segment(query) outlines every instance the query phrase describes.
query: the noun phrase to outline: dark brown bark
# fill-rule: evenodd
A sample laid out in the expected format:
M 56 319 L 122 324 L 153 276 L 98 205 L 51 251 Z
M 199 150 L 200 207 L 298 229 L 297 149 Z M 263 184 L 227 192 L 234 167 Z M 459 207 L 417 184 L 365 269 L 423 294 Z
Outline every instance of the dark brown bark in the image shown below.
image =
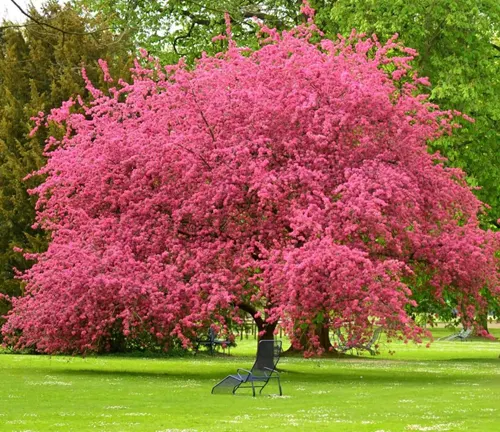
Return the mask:
M 264 320 L 258 313 L 259 311 L 252 306 L 246 303 L 242 303 L 238 305 L 240 309 L 250 314 L 253 318 L 259 332 L 258 341 L 265 340 L 274 340 L 274 332 L 278 323 L 269 323 Z M 262 335 L 259 333 L 264 332 Z
M 276 328 L 276 323 L 272 323 L 272 324 L 267 323 L 264 327 L 260 328 L 258 327 L 259 334 L 258 339 L 259 343 L 262 340 L 274 340 L 274 332 Z M 265 333 L 261 334 L 260 334 L 263 330 L 264 332 Z
M 325 350 L 325 352 L 330 352 L 330 349 L 332 346 L 329 336 L 329 329 L 319 324 L 315 331 L 316 335 L 319 337 L 320 343 L 321 348 Z M 303 334 L 300 339 L 300 343 L 302 347 L 300 350 L 297 349 L 292 346 L 287 350 L 287 353 L 297 353 L 302 352 L 309 348 L 310 348 L 309 336 L 307 334 Z
M 317 333 L 320 339 L 320 346 L 327 352 L 329 351 L 332 346 L 329 336 L 329 329 L 324 327 L 319 327 L 321 328 L 317 329 Z
M 489 334 L 488 325 L 488 315 L 487 313 L 483 313 L 478 316 L 478 322 L 483 329 Z

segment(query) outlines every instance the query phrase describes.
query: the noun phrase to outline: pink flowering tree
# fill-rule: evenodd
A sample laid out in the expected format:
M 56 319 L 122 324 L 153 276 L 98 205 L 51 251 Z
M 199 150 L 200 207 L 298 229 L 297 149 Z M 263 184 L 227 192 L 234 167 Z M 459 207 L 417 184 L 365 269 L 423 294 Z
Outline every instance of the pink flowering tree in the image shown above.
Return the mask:
M 46 179 L 33 193 L 38 194 L 38 224 L 52 233 L 48 251 L 34 257 L 36 264 L 22 276 L 26 282 L 26 296 L 14 300 L 3 331 L 7 344 L 48 352 L 82 352 L 111 350 L 115 339 L 150 340 L 167 348 L 178 342 L 186 346 L 209 324 L 226 333 L 244 310 L 253 317 L 263 338 L 272 337 L 279 321 L 296 348 L 304 345 L 309 353 L 333 349 L 327 336 L 338 329 L 353 346 L 367 342 L 375 327 L 381 326 L 389 335 L 419 342 L 423 332 L 410 317 L 419 293 L 426 292 L 438 305 L 450 300 L 466 325 L 474 325 L 477 315 L 487 307 L 486 295 L 499 295 L 498 264 L 499 236 L 479 229 L 477 216 L 482 206 L 467 186 L 462 171 L 446 168 L 440 155 L 427 153 L 427 142 L 452 131 L 455 113 L 441 111 L 418 91 L 429 83 L 412 72 L 410 62 L 417 53 L 392 39 L 385 44 L 353 33 L 349 40 L 326 41 L 310 23 L 283 33 L 262 27 L 261 48 L 253 52 L 236 47 L 229 37 L 227 50 L 215 57 L 202 57 L 192 69 L 182 64 L 163 68 L 151 57 L 136 62 L 132 83 L 119 82 L 105 95 L 87 83 L 95 99 L 89 106 L 71 99 L 45 119 L 65 128 L 65 137 L 47 141 L 48 164 L 40 172 Z M 104 63 L 105 78 L 112 83 Z

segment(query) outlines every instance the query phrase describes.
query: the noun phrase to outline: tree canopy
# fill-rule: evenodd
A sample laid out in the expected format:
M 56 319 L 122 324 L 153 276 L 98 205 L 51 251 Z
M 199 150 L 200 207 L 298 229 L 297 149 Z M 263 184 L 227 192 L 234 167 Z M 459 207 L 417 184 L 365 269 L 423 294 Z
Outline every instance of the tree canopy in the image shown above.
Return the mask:
M 280 320 L 296 347 L 307 334 L 309 353 L 324 350 L 316 329 L 343 330 L 352 344 L 359 344 L 371 337 L 374 326 L 382 326 L 390 335 L 418 341 L 423 332 L 407 312 L 417 305 L 411 287 L 417 275 L 427 274 L 426 290 L 436 303 L 451 301 L 469 326 L 487 306 L 486 292 L 498 297 L 498 234 L 480 229 L 478 217 L 483 206 L 471 191 L 461 170 L 445 167 L 443 157 L 428 152 L 427 143 L 452 132 L 460 113 L 441 110 L 420 92 L 428 83 L 410 69 L 415 52 L 392 39 L 386 44 L 354 34 L 348 39 L 323 40 L 311 22 L 281 33 L 263 26 L 260 32 L 261 49 L 236 48 L 227 22 L 228 51 L 202 58 L 191 68 L 182 63 L 164 68 L 144 51 L 142 60 L 135 61 L 133 82 L 115 81 L 102 61 L 104 79 L 112 86 L 107 95 L 87 81 L 87 89 L 95 98 L 89 105 L 80 99 L 70 99 L 37 124 L 65 125 L 66 135 L 47 139 L 48 164 L 38 172 L 46 178 L 37 189 L 37 224 L 52 233 L 48 251 L 35 256 L 37 263 L 25 273 L 26 295 L 15 300 L 3 332 L 9 344 L 45 352 L 109 351 L 117 334 L 129 338 L 149 338 L 166 347 L 178 341 L 187 347 L 199 330 L 214 322 L 225 332 L 240 310 L 250 311 L 266 333 Z
M 375 33 L 380 40 L 386 40 L 397 32 L 404 45 L 417 49 L 419 54 L 414 61 L 414 66 L 421 76 L 428 76 L 432 84 L 431 100 L 446 109 L 457 109 L 475 118 L 475 123 L 462 122 L 462 130 L 450 137 L 433 142 L 431 151 L 439 151 L 447 157 L 451 166 L 460 167 L 467 173 L 470 185 L 480 187 L 474 193 L 493 208 L 483 218 L 485 226 L 497 226 L 500 215 L 500 169 L 497 160 L 500 153 L 500 109 L 497 101 L 500 97 L 500 27 L 500 3 L 496 0 L 421 0 L 410 2 L 387 0 L 339 0 L 332 2 L 312 0 L 311 4 L 317 11 L 316 23 L 330 39 L 335 39 L 339 33 L 347 37 L 353 28 L 370 35 Z M 103 11 L 118 32 L 131 31 L 137 43 L 165 61 L 175 63 L 180 56 L 186 56 L 190 63 L 204 51 L 213 54 L 221 47 L 211 39 L 224 29 L 223 13 L 227 10 L 233 21 L 234 39 L 241 45 L 255 47 L 255 24 L 251 17 L 255 16 L 268 26 L 283 29 L 296 25 L 306 18 L 300 11 L 301 0 L 257 0 L 247 1 L 231 0 L 198 2 L 190 0 L 135 2 L 124 0 L 77 0 L 83 9 L 95 13 Z

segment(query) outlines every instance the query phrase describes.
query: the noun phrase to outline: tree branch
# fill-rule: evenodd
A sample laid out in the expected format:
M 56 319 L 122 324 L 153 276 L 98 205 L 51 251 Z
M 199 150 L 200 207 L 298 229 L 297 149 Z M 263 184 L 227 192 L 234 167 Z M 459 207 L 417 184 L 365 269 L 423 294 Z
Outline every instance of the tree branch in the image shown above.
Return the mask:
M 254 320 L 259 330 L 263 329 L 265 325 L 265 323 L 263 319 L 259 316 L 255 317 L 258 312 L 253 306 L 246 303 L 240 303 L 236 306 L 238 306 L 238 308 L 250 314 Z
M 62 34 L 73 35 L 78 35 L 83 36 L 88 35 L 92 35 L 104 31 L 112 29 L 110 28 L 103 28 L 88 32 L 76 32 L 68 31 L 45 22 L 41 21 L 32 15 L 27 12 L 14 0 L 10 0 L 22 14 L 30 20 L 37 24 L 41 26 L 47 27 L 62 33 Z M 27 25 L 22 25 L 20 27 L 24 27 Z
M 193 21 L 187 33 L 186 34 L 175 37 L 173 41 L 173 47 L 174 51 L 177 55 L 181 56 L 177 49 L 177 41 L 183 39 L 190 37 L 191 34 L 194 27 L 197 23 L 196 21 Z

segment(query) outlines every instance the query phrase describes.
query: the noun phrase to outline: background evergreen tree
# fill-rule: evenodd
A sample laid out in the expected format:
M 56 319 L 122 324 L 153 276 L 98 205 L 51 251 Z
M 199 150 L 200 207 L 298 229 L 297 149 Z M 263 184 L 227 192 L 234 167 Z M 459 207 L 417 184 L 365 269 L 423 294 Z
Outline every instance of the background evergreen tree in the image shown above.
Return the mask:
M 41 111 L 48 112 L 51 108 L 60 106 L 61 102 L 78 93 L 86 95 L 80 69 L 85 66 L 89 77 L 97 86 L 106 87 L 97 63 L 99 58 L 107 59 L 112 74 L 116 77 L 128 77 L 130 46 L 126 35 L 117 36 L 103 29 L 103 24 L 97 19 L 82 19 L 70 5 L 61 6 L 54 2 L 48 2 L 40 13 L 33 9 L 27 11 L 37 22 L 28 19 L 21 27 L 5 21 L 0 28 L 0 294 L 19 295 L 22 291 L 22 285 L 14 276 L 14 268 L 22 270 L 31 264 L 12 248 L 16 246 L 31 251 L 37 252 L 46 249 L 47 234 L 33 227 L 35 198 L 28 195 L 26 189 L 36 185 L 37 179 L 23 180 L 26 175 L 41 167 L 44 163 L 43 148 L 45 139 L 49 133 L 58 133 L 53 130 L 40 130 L 33 138 L 28 135 L 34 123 L 29 119 Z M 8 310 L 9 302 L 0 299 L 0 316 Z

